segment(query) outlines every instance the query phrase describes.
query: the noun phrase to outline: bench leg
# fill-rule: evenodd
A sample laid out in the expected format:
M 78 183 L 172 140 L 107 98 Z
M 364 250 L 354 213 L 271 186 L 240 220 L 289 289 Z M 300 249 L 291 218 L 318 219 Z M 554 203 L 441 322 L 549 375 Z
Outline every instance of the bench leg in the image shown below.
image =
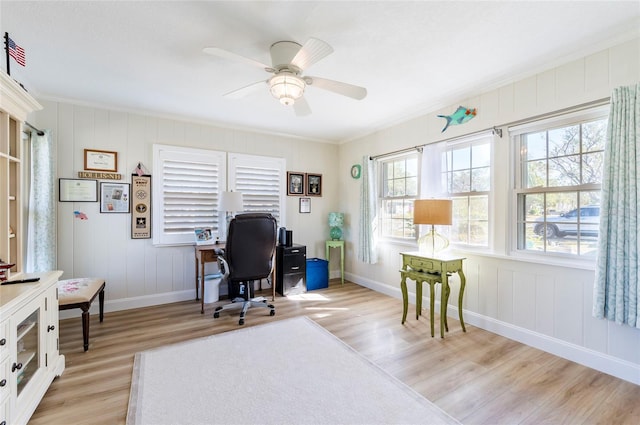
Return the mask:
M 89 325 L 90 321 L 89 308 L 87 307 L 82 307 L 82 320 L 83 336 L 84 352 L 88 351 L 89 345 Z
M 103 322 L 104 312 L 104 289 L 102 289 L 99 294 L 99 318 L 101 323 Z

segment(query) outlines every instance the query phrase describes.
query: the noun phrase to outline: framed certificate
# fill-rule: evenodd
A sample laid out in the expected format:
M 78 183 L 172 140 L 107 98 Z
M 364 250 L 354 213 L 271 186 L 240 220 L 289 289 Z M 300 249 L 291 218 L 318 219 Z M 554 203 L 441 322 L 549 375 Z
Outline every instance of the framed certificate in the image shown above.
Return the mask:
M 89 149 L 84 149 L 84 169 L 87 170 L 114 172 L 117 172 L 117 152 Z
M 59 178 L 59 202 L 98 202 L 97 180 L 79 179 Z
M 130 198 L 129 194 L 130 190 L 130 185 L 127 183 L 119 183 L 101 182 L 100 187 L 100 213 L 129 213 L 130 209 Z

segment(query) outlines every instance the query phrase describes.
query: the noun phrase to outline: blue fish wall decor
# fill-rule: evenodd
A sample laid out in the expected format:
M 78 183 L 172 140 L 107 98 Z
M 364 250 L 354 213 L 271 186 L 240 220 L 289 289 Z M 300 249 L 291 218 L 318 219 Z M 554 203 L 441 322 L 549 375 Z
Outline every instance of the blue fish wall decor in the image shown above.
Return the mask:
M 451 125 L 457 125 L 465 123 L 472 119 L 476 116 L 476 108 L 471 109 L 459 106 L 457 110 L 451 115 L 437 115 L 437 117 L 444 118 L 448 121 L 442 131 L 443 132 Z

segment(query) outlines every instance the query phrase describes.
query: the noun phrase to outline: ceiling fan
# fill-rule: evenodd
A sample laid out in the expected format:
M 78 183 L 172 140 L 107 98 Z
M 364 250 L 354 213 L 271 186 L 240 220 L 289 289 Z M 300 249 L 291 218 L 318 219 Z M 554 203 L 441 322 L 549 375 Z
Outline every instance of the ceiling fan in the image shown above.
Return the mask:
M 302 45 L 292 41 L 280 41 L 273 44 L 270 49 L 272 65 L 267 65 L 257 61 L 217 47 L 208 47 L 203 49 L 204 53 L 249 64 L 263 69 L 273 75 L 269 78 L 232 91 L 223 95 L 232 98 L 240 98 L 255 90 L 265 83 L 267 84 L 273 97 L 279 100 L 282 104 L 287 106 L 292 105 L 296 114 L 302 116 L 310 114 L 311 110 L 303 95 L 307 86 L 313 86 L 355 99 L 360 100 L 366 98 L 367 92 L 365 88 L 337 81 L 316 77 L 302 75 L 305 70 L 333 52 L 333 48 L 324 41 L 314 38 L 310 38 Z

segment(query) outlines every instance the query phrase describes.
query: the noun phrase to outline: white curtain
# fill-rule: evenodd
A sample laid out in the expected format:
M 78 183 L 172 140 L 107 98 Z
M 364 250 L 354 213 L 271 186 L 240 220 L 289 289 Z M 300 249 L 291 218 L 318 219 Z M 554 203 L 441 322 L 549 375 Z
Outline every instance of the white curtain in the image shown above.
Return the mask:
M 640 243 L 638 223 L 639 219 L 640 161 L 640 82 L 636 85 L 616 88 L 612 94 L 605 153 L 601 201 L 600 232 L 594 294 L 593 316 L 603 318 L 640 329 L 639 259 Z
M 360 209 L 358 259 L 363 262 L 369 264 L 373 264 L 377 263 L 377 242 L 376 238 L 377 232 L 377 213 L 378 209 L 377 196 L 377 183 L 376 161 L 369 158 L 369 156 L 364 156 L 362 162 L 362 180 L 360 192 Z
M 447 164 L 442 157 L 447 148 L 447 142 L 440 142 L 422 146 L 421 165 L 421 171 L 420 194 L 419 199 L 440 198 L 446 198 L 449 196 L 446 184 L 446 180 Z
M 26 223 L 27 231 L 26 264 L 26 272 L 36 272 L 53 270 L 57 267 L 56 250 L 56 227 L 55 172 L 55 151 L 52 143 L 50 130 L 46 130 L 42 136 L 32 133 L 29 143 L 29 154 L 30 158 L 28 180 L 25 188 L 28 193 L 27 218 Z

